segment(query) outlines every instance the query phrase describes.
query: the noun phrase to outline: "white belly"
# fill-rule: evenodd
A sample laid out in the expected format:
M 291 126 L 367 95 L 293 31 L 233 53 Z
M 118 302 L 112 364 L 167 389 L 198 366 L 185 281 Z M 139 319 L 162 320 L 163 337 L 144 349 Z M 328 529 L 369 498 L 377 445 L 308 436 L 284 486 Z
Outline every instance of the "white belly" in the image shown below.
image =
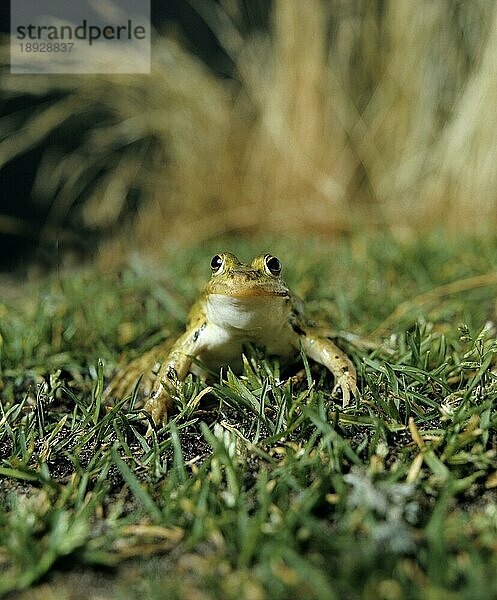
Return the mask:
M 288 324 L 289 305 L 283 297 L 260 296 L 245 298 L 234 298 L 227 295 L 212 295 L 208 297 L 206 311 L 207 325 L 201 334 L 201 351 L 198 358 L 210 368 L 216 370 L 223 366 L 229 366 L 235 371 L 240 369 L 243 346 L 249 343 L 265 348 L 267 354 L 285 357 L 292 355 L 298 345 L 298 337 Z

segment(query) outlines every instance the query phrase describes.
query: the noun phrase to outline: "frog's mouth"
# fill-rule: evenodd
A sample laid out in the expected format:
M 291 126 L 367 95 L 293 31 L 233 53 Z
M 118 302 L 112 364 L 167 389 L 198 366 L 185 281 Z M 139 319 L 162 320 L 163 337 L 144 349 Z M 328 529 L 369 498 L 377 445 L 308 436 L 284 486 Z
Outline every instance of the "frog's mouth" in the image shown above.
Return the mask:
M 232 290 L 214 290 L 210 292 L 210 294 L 217 295 L 228 296 L 226 297 L 241 299 L 246 298 L 267 297 L 286 297 L 288 293 L 284 292 L 276 292 L 273 290 L 267 290 L 260 288 L 251 288 L 253 289 L 241 290 L 237 290 L 236 292 Z
M 233 270 L 230 274 L 230 278 L 220 281 L 211 281 L 207 291 L 210 294 L 216 294 L 238 298 L 271 297 L 283 297 L 288 296 L 288 291 L 285 285 L 277 281 L 260 281 L 260 275 L 256 270 Z
M 211 286 L 208 293 L 211 294 L 226 296 L 233 298 L 237 298 L 241 299 L 245 298 L 268 297 L 288 297 L 288 293 L 286 289 L 282 288 L 276 288 L 273 286 L 266 286 L 263 284 L 254 284 L 252 281 L 251 284 L 239 285 L 235 283 L 231 284 L 223 284 Z

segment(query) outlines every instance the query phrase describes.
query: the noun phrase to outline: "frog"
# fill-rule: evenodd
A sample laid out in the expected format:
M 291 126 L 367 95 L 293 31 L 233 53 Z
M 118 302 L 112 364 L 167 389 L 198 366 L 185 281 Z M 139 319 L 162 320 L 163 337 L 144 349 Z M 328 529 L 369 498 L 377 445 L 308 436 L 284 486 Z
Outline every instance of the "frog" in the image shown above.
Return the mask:
M 278 258 L 268 253 L 262 254 L 245 263 L 229 252 L 219 252 L 210 261 L 211 276 L 204 291 L 193 305 L 189 313 L 185 330 L 173 343 L 169 340 L 153 348 L 117 373 L 105 392 L 106 397 L 119 398 L 132 391 L 137 381 L 141 382 L 145 399 L 144 410 L 156 426 L 164 425 L 174 404 L 175 384 L 184 380 L 189 373 L 206 378 L 209 372 L 218 372 L 223 368 L 229 368 L 236 373 L 242 370 L 244 352 L 250 346 L 261 348 L 267 356 L 287 360 L 297 359 L 300 353 L 329 370 L 334 377 L 333 395 L 340 390 L 344 409 L 348 406 L 352 397 L 358 398 L 357 377 L 354 364 L 347 354 L 332 340 L 332 331 L 306 316 L 303 301 L 289 289 L 282 276 L 282 264 Z

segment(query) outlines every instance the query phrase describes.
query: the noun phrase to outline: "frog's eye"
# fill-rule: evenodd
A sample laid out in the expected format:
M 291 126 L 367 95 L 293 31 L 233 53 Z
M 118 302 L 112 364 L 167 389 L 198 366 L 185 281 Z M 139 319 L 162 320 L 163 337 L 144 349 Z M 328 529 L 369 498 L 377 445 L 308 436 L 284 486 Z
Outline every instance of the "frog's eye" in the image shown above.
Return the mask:
M 271 255 L 266 255 L 264 259 L 265 269 L 267 273 L 275 277 L 279 276 L 281 272 L 281 264 L 278 258 Z
M 217 274 L 221 272 L 224 264 L 224 261 L 221 255 L 217 254 L 212 259 L 210 264 L 212 272 L 215 274 Z

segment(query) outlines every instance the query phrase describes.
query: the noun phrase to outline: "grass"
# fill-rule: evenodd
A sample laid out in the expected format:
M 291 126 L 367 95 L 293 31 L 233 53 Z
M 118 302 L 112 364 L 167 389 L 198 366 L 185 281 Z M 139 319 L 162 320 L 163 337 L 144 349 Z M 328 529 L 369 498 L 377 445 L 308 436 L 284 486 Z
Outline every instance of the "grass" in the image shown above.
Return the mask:
M 495 309 L 497 245 L 493 239 L 450 238 L 437 231 L 406 244 L 386 235 L 359 233 L 339 240 L 303 239 L 298 247 L 291 239 L 231 239 L 191 247 L 154 265 L 135 256 L 121 272 L 104 275 L 91 269 L 65 273 L 5 293 L 1 309 L 0 494 L 0 594 L 16 593 L 19 598 L 66 598 L 93 597 L 202 598 L 488 598 L 497 595 L 495 542 L 497 531 L 496 379 L 492 371 L 495 360 Z M 106 408 L 102 402 L 102 389 L 123 352 L 130 359 L 181 327 L 186 313 L 207 275 L 210 255 L 225 247 L 246 257 L 268 248 L 282 259 L 289 285 L 306 299 L 309 314 L 325 319 L 337 328 L 375 339 L 379 346 L 371 351 L 344 341 L 358 368 L 361 400 L 344 410 L 331 393 L 332 377 L 316 365 L 306 363 L 289 371 L 254 348 L 248 355 L 242 376 L 226 372 L 208 386 L 190 376 L 179 389 L 178 410 L 165 429 L 145 439 L 145 426 L 133 404 Z

